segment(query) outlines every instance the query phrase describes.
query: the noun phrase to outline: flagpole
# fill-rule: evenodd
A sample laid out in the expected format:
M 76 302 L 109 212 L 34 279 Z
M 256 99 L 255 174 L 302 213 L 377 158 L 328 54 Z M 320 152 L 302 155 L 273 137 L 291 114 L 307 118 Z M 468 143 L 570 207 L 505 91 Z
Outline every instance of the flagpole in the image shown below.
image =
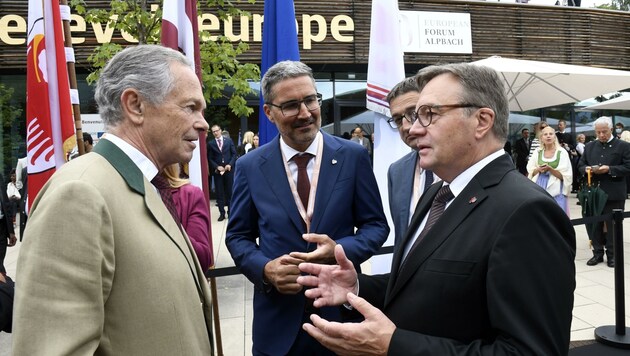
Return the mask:
M 80 104 L 78 94 L 78 86 L 76 76 L 74 56 L 74 52 L 72 44 L 72 38 L 70 26 L 70 12 L 69 7 L 67 12 L 62 11 L 62 19 L 64 34 L 64 46 L 66 49 L 66 59 L 71 96 L 71 100 L 73 113 L 77 146 L 79 155 L 83 155 L 85 151 L 83 140 L 82 126 L 80 108 Z M 59 2 L 60 6 L 67 6 L 67 0 L 60 0 Z M 68 48 L 72 54 L 71 60 L 68 59 Z

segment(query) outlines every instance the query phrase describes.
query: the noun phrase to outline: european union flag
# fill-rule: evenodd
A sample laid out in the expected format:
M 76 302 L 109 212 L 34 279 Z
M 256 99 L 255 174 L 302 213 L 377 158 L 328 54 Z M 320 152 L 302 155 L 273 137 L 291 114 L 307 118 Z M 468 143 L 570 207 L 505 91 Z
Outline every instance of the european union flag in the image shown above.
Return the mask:
M 276 63 L 285 60 L 292 60 L 299 61 L 300 59 L 295 18 L 295 13 L 293 0 L 265 0 L 264 5 L 264 15 L 261 64 L 261 76 L 265 74 L 268 69 Z M 260 146 L 273 139 L 278 133 L 276 127 L 266 116 L 263 109 L 264 101 L 261 86 L 260 102 L 259 125 L 259 136 Z

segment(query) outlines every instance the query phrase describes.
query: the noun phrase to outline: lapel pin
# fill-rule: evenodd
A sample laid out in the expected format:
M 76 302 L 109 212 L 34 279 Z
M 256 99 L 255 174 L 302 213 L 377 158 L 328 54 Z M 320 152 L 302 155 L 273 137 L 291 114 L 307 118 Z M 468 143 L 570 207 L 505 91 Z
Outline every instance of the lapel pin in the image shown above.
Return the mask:
M 336 159 L 332 159 L 331 163 L 334 165 L 337 164 L 337 160 Z
M 472 204 L 476 202 L 477 201 L 477 197 L 474 196 L 470 198 L 469 203 L 470 204 Z

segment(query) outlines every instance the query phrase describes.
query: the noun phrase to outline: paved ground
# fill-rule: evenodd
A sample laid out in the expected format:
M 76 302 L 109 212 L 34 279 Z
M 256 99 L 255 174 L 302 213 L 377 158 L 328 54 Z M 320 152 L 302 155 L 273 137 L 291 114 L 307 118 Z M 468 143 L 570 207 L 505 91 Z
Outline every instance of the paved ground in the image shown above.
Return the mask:
M 576 227 L 577 238 L 576 277 L 577 284 L 571 331 L 571 341 L 594 339 L 594 327 L 615 324 L 614 309 L 614 276 L 613 269 L 606 267 L 605 263 L 592 267 L 586 266 L 586 262 L 592 255 L 588 247 L 588 239 L 583 225 Z M 242 275 L 217 278 L 219 314 L 222 339 L 223 354 L 227 356 L 243 356 L 251 354 L 252 286 Z M 233 266 L 233 262 L 224 244 L 226 221 L 221 222 L 215 221 L 219 214 L 213 204 L 212 216 L 214 251 L 218 268 Z M 15 268 L 20 245 L 9 249 L 5 263 L 9 276 L 15 276 Z M 0 356 L 10 355 L 11 335 L 0 332 Z M 626 273 L 625 284 L 626 326 L 630 325 L 630 277 Z M 625 271 L 630 274 L 630 238 L 627 232 L 624 245 L 625 255 Z M 571 217 L 576 218 L 581 216 L 575 199 L 570 197 Z M 624 231 L 630 231 L 630 218 L 624 221 Z

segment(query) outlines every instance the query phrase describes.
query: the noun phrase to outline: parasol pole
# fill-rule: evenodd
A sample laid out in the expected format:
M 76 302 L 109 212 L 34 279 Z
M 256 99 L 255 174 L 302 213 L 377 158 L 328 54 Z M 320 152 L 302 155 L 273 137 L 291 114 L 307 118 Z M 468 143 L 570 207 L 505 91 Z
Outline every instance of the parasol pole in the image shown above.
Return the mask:
M 70 8 L 67 4 L 67 0 L 60 0 L 59 2 L 64 32 L 64 43 L 69 81 L 70 89 L 70 96 L 72 105 L 77 145 L 79 155 L 83 155 L 85 151 L 83 140 L 80 106 L 78 88 L 75 67 L 75 59 L 74 50 L 72 46 L 72 40 L 70 26 L 71 15 Z

